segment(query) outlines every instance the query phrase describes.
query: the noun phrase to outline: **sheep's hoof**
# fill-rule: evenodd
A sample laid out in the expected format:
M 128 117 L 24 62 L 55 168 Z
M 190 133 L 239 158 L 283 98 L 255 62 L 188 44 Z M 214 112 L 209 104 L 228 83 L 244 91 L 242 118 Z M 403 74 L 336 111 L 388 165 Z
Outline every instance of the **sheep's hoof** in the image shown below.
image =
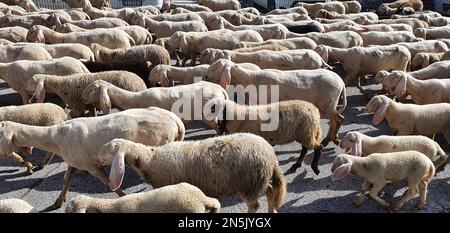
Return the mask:
M 336 138 L 332 140 L 335 145 L 339 146 L 340 144 L 340 140 Z
M 362 196 L 358 196 L 354 199 L 353 203 L 356 207 L 360 207 L 364 202 L 367 198 L 365 195 L 360 195 Z
M 312 167 L 313 172 L 317 175 L 319 175 L 320 171 L 318 168 L 319 167 Z
M 62 205 L 63 201 L 59 199 L 58 198 L 52 206 L 52 209 L 57 210 L 55 209 L 59 209 Z
M 297 164 L 293 164 L 295 165 L 292 165 L 290 169 L 287 171 L 286 171 L 285 175 L 288 175 L 296 172 L 296 171 L 299 166 Z
M 424 207 L 424 203 L 420 203 L 420 202 L 416 204 L 415 209 L 419 210 L 423 208 Z
M 33 174 L 33 170 L 31 169 L 27 169 L 27 175 L 32 175 Z

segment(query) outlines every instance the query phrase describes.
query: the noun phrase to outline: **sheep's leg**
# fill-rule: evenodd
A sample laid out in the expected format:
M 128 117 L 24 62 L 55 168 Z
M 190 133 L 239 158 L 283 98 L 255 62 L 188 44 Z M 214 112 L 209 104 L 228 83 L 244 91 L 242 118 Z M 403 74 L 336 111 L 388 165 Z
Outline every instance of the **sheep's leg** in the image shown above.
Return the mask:
M 195 66 L 196 62 L 196 56 L 197 58 L 196 54 L 192 54 L 194 55 L 191 55 L 191 61 L 190 65 L 193 66 Z
M 69 166 L 68 167 L 64 176 L 63 187 L 62 191 L 59 196 L 57 200 L 55 202 L 52 207 L 53 209 L 57 209 L 61 207 L 63 202 L 65 202 L 67 194 L 71 180 L 72 179 L 74 174 L 77 169 L 73 167 Z
M 311 167 L 316 175 L 318 175 L 320 172 L 318 168 L 318 164 L 320 159 L 321 153 L 321 149 L 315 149 L 314 151 L 314 155 L 313 160 L 311 166 Z
M 367 179 L 364 179 L 362 186 L 362 189 L 360 193 L 358 194 L 357 195 L 353 202 L 355 206 L 360 207 L 363 203 L 367 198 L 367 196 L 366 195 L 369 188 L 370 184 Z
M 330 141 L 336 137 L 334 134 L 336 126 L 336 121 L 335 117 L 329 119 L 329 128 L 327 134 L 327 136 L 323 139 L 321 143 L 324 146 L 322 147 L 326 147 Z M 326 114 L 329 116 L 331 115 Z
M 188 59 L 189 59 L 189 56 L 185 55 L 185 57 L 184 57 L 182 62 L 182 66 L 185 67 Z
M 89 113 L 89 114 L 92 118 L 92 116 L 95 117 L 97 116 L 97 112 L 95 107 L 94 106 L 90 106 L 88 107 Z
M 356 85 L 359 90 L 360 90 L 361 94 L 363 94 L 366 102 L 368 102 L 369 101 L 368 96 L 368 95 L 367 91 L 362 88 L 361 83 L 361 77 L 357 77 L 357 85 Z
M 24 105 L 27 104 L 31 103 L 30 102 L 30 99 L 29 95 L 25 92 L 19 92 L 20 94 Z
M 335 145 L 339 145 L 340 144 L 340 140 L 338 139 L 338 135 L 337 135 L 340 128 L 343 122 L 344 118 L 342 115 L 337 113 L 337 118 L 336 123 L 333 134 L 333 143 L 335 143 Z
M 46 156 L 44 158 L 41 163 L 39 167 L 41 169 L 45 166 L 49 164 L 54 156 L 54 153 L 50 152 L 47 152 Z
M 398 202 L 394 204 L 393 209 L 395 211 L 397 211 L 401 209 L 405 203 L 412 199 L 416 194 L 418 189 L 417 184 L 416 187 L 409 186 L 409 188 L 405 195 L 404 194 Z
M 99 167 L 97 167 L 97 168 L 90 171 L 89 172 L 90 174 L 94 176 L 107 186 L 108 186 L 109 179 L 105 172 Z M 120 189 L 116 189 L 118 190 L 114 191 L 119 197 L 127 195 Z
M 419 201 L 416 206 L 417 209 L 421 209 L 425 205 L 427 198 L 427 189 L 428 183 L 426 181 L 422 180 L 419 183 L 419 195 L 420 193 Z
M 269 184 L 266 190 L 266 196 L 268 204 L 268 213 L 277 213 L 276 208 L 275 210 L 274 199 L 273 187 Z
M 377 195 L 381 190 L 384 186 L 385 185 L 385 181 L 383 180 L 381 183 L 377 184 L 374 183 L 372 188 L 369 193 L 369 196 L 376 201 L 384 208 L 389 210 L 390 209 L 390 205 L 384 200 L 377 196 Z
M 248 213 L 256 213 L 257 211 L 260 206 L 258 201 L 258 197 L 246 197 L 246 196 L 241 194 L 241 198 L 245 201 L 248 208 Z
M 296 173 L 294 172 L 298 169 L 297 168 L 301 167 L 302 164 L 306 156 L 308 149 L 308 148 L 302 145 L 302 149 L 299 158 L 297 160 L 286 173 L 287 174 Z
M 25 161 L 25 159 L 20 155 L 14 152 L 13 151 L 12 156 L 23 165 L 27 167 L 27 172 L 29 175 L 33 174 L 33 169 L 32 171 L 33 166 L 31 162 L 27 161 Z

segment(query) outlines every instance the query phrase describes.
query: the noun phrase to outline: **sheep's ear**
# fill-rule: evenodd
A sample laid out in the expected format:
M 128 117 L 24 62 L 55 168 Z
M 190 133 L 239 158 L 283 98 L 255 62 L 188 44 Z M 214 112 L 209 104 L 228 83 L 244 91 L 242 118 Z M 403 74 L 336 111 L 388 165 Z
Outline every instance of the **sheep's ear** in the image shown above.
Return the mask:
M 117 152 L 112 162 L 109 177 L 109 181 L 108 185 L 112 191 L 115 191 L 120 188 L 120 187 L 122 183 L 125 171 L 125 163 L 124 158 L 125 160 L 125 154 L 122 152 Z
M 400 76 L 400 79 L 397 84 L 394 92 L 397 98 L 401 97 L 406 91 L 407 77 L 405 75 L 401 75 L 403 76 Z
M 146 28 L 146 24 L 145 17 L 142 15 L 137 16 L 139 17 L 139 19 L 138 23 L 139 21 L 138 25 L 142 27 Z
M 220 79 L 220 83 L 219 84 L 225 89 L 227 89 L 227 87 L 231 81 L 231 65 L 227 63 L 224 68 L 223 72 Z
M 335 169 L 332 175 L 332 181 L 335 181 L 343 178 L 347 176 L 351 170 L 352 164 L 353 163 L 349 162 L 341 165 Z
M 37 39 L 37 42 L 45 44 L 46 43 L 45 36 L 42 30 L 43 29 L 38 28 L 40 29 L 37 29 L 36 33 L 37 37 L 36 35 Z
M 387 109 L 389 104 L 390 103 L 386 102 L 382 104 L 375 113 L 373 118 L 372 120 L 374 125 L 376 125 L 380 123 L 384 119 L 386 112 Z
M 63 25 L 58 16 L 54 16 L 55 20 L 55 27 L 57 30 L 61 30 L 63 26 Z
M 161 75 L 160 82 L 161 86 L 166 87 L 170 86 L 170 81 L 167 74 L 167 70 L 165 69 L 162 73 L 161 71 Z
M 188 43 L 184 34 L 180 35 L 180 47 L 183 52 L 186 52 L 188 47 Z
M 44 101 L 45 97 L 45 93 L 44 80 L 39 80 L 36 86 L 35 92 L 36 102 L 38 103 L 42 103 Z
M 111 103 L 110 98 L 107 91 L 107 87 L 103 86 L 100 89 L 100 95 L 99 102 L 101 111 L 102 109 L 103 114 L 109 114 L 111 109 Z
M 362 156 L 362 141 L 359 136 L 358 136 L 352 146 L 352 154 L 356 156 Z

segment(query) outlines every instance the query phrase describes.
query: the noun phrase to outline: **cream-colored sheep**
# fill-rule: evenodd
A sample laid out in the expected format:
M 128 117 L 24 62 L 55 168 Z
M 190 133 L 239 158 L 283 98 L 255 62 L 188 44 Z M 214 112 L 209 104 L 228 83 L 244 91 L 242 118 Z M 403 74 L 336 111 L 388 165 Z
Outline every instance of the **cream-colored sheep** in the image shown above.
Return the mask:
M 121 30 L 115 29 L 97 29 L 93 31 L 81 32 L 63 33 L 59 33 L 52 30 L 43 26 L 36 25 L 31 28 L 28 32 L 27 36 L 27 40 L 30 42 L 48 43 L 52 44 L 61 43 L 79 43 L 84 45 L 89 46 L 94 43 L 98 43 L 104 46 L 112 49 L 121 48 L 128 48 L 136 44 L 134 41 L 128 34 Z
M 344 26 L 353 26 L 358 27 L 362 26 L 358 24 L 351 20 L 339 20 L 338 22 L 328 23 L 322 23 L 322 25 L 324 28 L 325 32 L 336 31 L 342 30 L 346 30 L 348 29 L 343 29 Z M 315 19 L 320 22 L 321 21 L 323 21 L 319 18 Z
M 363 40 L 361 36 L 357 33 L 352 31 L 333 31 L 331 32 L 324 33 L 312 32 L 304 34 L 296 34 L 296 36 L 301 37 L 306 37 L 311 39 L 319 45 L 320 44 L 338 48 L 349 48 L 357 46 L 363 46 Z
M 417 53 L 414 57 L 411 62 L 411 70 L 415 70 L 425 68 L 431 64 L 441 61 L 445 53 L 444 52 L 438 53 L 434 53 L 430 52 L 432 53 Z
M 417 42 L 422 41 L 422 39 L 416 38 L 413 33 L 406 31 L 396 31 L 386 32 L 374 31 L 371 31 L 367 32 L 363 32 L 359 33 L 363 40 L 363 46 L 368 47 L 366 46 L 373 45 L 388 45 L 400 43 L 405 42 Z
M 423 28 L 419 28 L 414 30 L 414 34 L 418 37 L 429 40 L 434 39 L 450 39 L 450 26 L 445 26 L 441 27 Z
M 397 103 L 393 100 L 385 96 L 374 96 L 369 102 L 365 108 L 365 111 L 370 113 L 375 112 L 374 116 L 372 120 L 375 125 L 379 124 L 385 117 L 391 129 L 394 129 L 394 135 L 406 135 L 417 134 L 432 137 L 437 133 L 443 133 L 449 144 L 450 142 L 450 104 L 446 103 L 428 104 L 424 105 L 408 104 Z
M 29 29 L 35 25 L 52 26 L 47 22 L 47 18 L 51 15 L 45 14 L 38 14 L 36 15 L 25 15 L 21 16 L 13 15 L 7 15 L 0 17 L 0 27 L 12 27 L 19 26 L 24 28 Z
M 258 42 L 262 42 L 263 39 L 259 33 L 255 31 L 251 30 L 233 31 L 225 29 L 221 30 L 218 30 L 206 32 L 177 32 L 172 35 L 169 41 L 169 45 L 173 50 L 177 49 L 181 49 L 184 54 L 189 55 L 184 58 L 182 65 L 186 64 L 187 59 L 191 58 L 191 64 L 194 65 L 196 61 L 196 57 L 201 54 L 204 50 L 208 48 L 227 49 L 231 49 L 235 48 L 238 43 L 242 41 Z
M 29 44 L 22 46 L 16 46 L 13 44 L 14 45 L 0 46 L 0 62 L 4 63 L 13 62 L 17 60 L 45 60 L 52 59 L 52 56 L 43 48 L 38 45 L 30 44 Z
M 429 157 L 433 162 L 434 166 L 438 168 L 443 165 L 447 161 L 448 155 L 443 150 L 438 143 L 427 137 L 418 135 L 402 136 L 392 136 L 384 135 L 373 137 L 368 136 L 356 131 L 350 131 L 341 139 L 340 147 L 348 152 L 351 151 L 351 154 L 357 156 L 366 156 L 375 153 L 381 153 L 396 152 L 414 150 L 422 153 Z
M 129 48 L 115 49 L 111 49 L 107 48 L 102 45 L 98 44 L 92 44 L 91 48 L 95 55 L 96 61 L 103 62 L 110 62 L 133 61 L 149 61 L 155 66 L 159 64 L 170 64 L 170 56 L 167 50 L 162 47 L 158 45 L 140 45 Z
M 363 39 L 364 41 L 365 32 L 377 31 L 382 32 L 393 32 L 394 30 L 390 25 L 384 24 L 364 25 L 352 26 L 354 25 L 348 24 L 350 25 L 344 24 L 346 25 L 342 25 L 339 29 L 338 27 L 337 30 L 345 30 L 359 32 Z
M 432 64 L 422 69 L 408 73 L 412 76 L 417 79 L 425 80 L 426 79 L 443 79 L 450 78 L 450 61 L 441 61 Z
M 26 36 L 27 38 L 28 29 L 19 26 L 15 26 L 13 27 L 1 27 L 0 30 L 0 38 L 2 38 L 8 40 L 12 42 L 25 42 L 27 41 Z
M 251 133 L 261 136 L 273 145 L 286 144 L 295 141 L 302 145 L 302 150 L 298 159 L 291 167 L 287 173 L 294 173 L 302 164 L 309 149 L 314 151 L 314 158 L 311 166 L 315 174 L 319 174 L 318 165 L 322 149 L 321 141 L 322 131 L 320 125 L 320 114 L 318 109 L 312 104 L 306 101 L 296 100 L 285 101 L 264 105 L 256 105 L 246 106 L 237 104 L 233 101 L 224 99 L 211 99 L 206 105 L 207 108 L 214 108 L 216 115 L 216 131 L 220 134 L 225 133 L 236 133 L 240 132 Z M 275 122 L 274 128 L 265 130 L 264 125 L 269 129 L 268 122 Z
M 405 47 L 399 46 L 384 46 L 362 47 L 356 47 L 347 49 L 339 48 L 335 48 L 323 45 L 318 45 L 315 49 L 316 52 L 321 55 L 325 62 L 329 62 L 338 61 L 342 65 L 345 72 L 344 80 L 347 85 L 356 78 L 357 80 L 357 86 L 367 99 L 367 94 L 360 84 L 360 76 L 367 74 L 374 74 L 381 70 L 406 70 L 406 69 L 411 58 L 411 54 Z
M 304 69 L 308 69 L 310 70 L 322 68 L 322 67 L 331 68 L 328 64 L 325 63 L 320 55 L 313 51 L 308 49 L 304 49 L 283 51 L 262 50 L 253 52 L 239 52 L 231 50 L 211 49 L 205 49 L 201 54 L 199 59 L 201 64 L 211 64 L 220 59 L 228 59 L 236 63 L 252 63 L 258 66 L 262 69 L 294 70 Z
M 423 2 L 420 0 L 399 0 L 389 3 L 384 3 L 380 5 L 377 12 L 383 14 L 388 13 L 384 11 L 385 7 L 394 8 L 399 8 L 410 7 L 414 9 L 416 11 L 422 11 L 423 9 Z
M 197 3 L 200 5 L 206 6 L 207 7 L 213 11 L 230 10 L 239 10 L 241 7 L 241 5 L 239 1 L 237 0 L 197 0 Z
M 322 144 L 326 146 L 332 139 L 335 144 L 339 144 L 337 137 L 337 133 L 343 121 L 343 117 L 341 114 L 347 105 L 345 85 L 341 78 L 335 73 L 331 71 L 323 69 L 315 70 L 303 70 L 283 71 L 271 69 L 257 71 L 245 68 L 225 59 L 220 59 L 211 65 L 204 77 L 206 81 L 210 81 L 216 83 L 220 83 L 222 87 L 226 88 L 228 84 L 248 86 L 249 85 L 278 85 L 278 91 L 273 95 L 279 95 L 279 101 L 290 100 L 295 100 L 295 99 L 307 101 L 312 103 L 328 116 L 330 120 L 330 126 L 327 135 Z M 271 100 L 272 88 L 267 88 L 267 98 Z M 342 107 L 337 109 L 338 102 L 342 99 Z
M 60 58 L 49 60 L 33 61 L 21 60 L 9 63 L 0 63 L 0 78 L 6 81 L 12 89 L 16 90 L 20 94 L 22 98 L 23 104 L 28 104 L 30 96 L 26 89 L 26 83 L 33 75 L 38 74 L 68 75 L 80 73 L 89 73 L 89 70 L 84 66 L 82 62 L 76 59 L 69 57 Z
M 88 14 L 91 19 L 95 19 L 104 17 L 113 18 L 118 18 L 123 20 L 127 22 L 129 22 L 128 20 L 130 15 L 136 11 L 131 8 L 124 8 L 112 10 L 101 10 L 96 8 L 92 6 L 89 0 L 81 0 L 83 9 L 83 11 L 87 14 Z
M 405 43 L 399 43 L 396 45 L 401 45 L 409 50 L 411 54 L 411 58 L 414 58 L 418 53 L 423 52 L 444 52 L 448 50 L 448 46 L 444 42 L 436 40 L 424 40 L 424 41 Z
M 254 47 L 241 48 L 233 49 L 233 51 L 238 52 L 254 52 L 262 50 L 280 51 L 285 51 L 290 50 L 289 48 L 282 45 L 276 44 L 267 44 L 263 45 Z
M 163 87 L 173 86 L 173 81 L 178 81 L 185 85 L 194 83 L 194 77 L 201 77 L 205 74 L 209 67 L 209 65 L 201 65 L 190 67 L 176 67 L 168 65 L 162 65 L 162 64 L 153 68 L 150 74 L 148 79 L 151 86 L 155 86 L 159 83 Z
M 349 174 L 357 175 L 363 178 L 362 191 L 357 196 L 353 203 L 357 206 L 362 205 L 366 198 L 366 194 L 369 189 L 370 184 L 374 185 L 369 192 L 369 196 L 380 204 L 384 209 L 397 211 L 401 209 L 405 203 L 411 200 L 419 191 L 420 197 L 416 207 L 420 210 L 426 203 L 427 190 L 428 184 L 435 174 L 435 168 L 431 160 L 425 155 L 416 151 L 402 151 L 404 152 L 380 153 L 375 153 L 365 157 L 354 156 L 345 154 L 338 155 L 335 159 L 331 169 L 333 173 L 332 178 L 334 180 L 342 179 Z M 377 195 L 385 185 L 388 180 L 394 182 L 407 179 L 408 185 L 408 190 L 402 196 L 399 201 L 392 206 Z
M 20 199 L 14 198 L 10 198 L 12 199 L 6 199 L 0 200 L 0 213 L 38 213 L 38 210 L 25 201 Z
M 82 97 L 83 90 L 91 83 L 97 80 L 104 80 L 127 90 L 134 92 L 145 90 L 146 86 L 144 82 L 140 77 L 133 73 L 125 71 L 105 71 L 105 72 L 82 74 L 76 74 L 67 76 L 47 75 L 39 74 L 32 77 L 27 83 L 27 89 L 29 93 L 34 93 L 34 97 L 36 98 L 36 102 L 43 102 L 46 91 L 57 94 L 71 110 L 69 115 L 73 118 L 83 116 L 88 106 L 83 102 Z M 95 105 L 89 105 L 90 114 L 95 116 Z
M 343 2 L 345 9 L 345 13 L 357 13 L 361 12 L 362 5 L 361 7 L 361 5 L 358 1 L 354 0 L 355 1 L 345 1 Z
M 202 22 L 195 20 L 177 22 L 179 21 L 163 21 L 159 22 L 150 18 L 143 14 L 138 13 L 134 13 L 131 17 L 131 22 L 138 25 L 142 27 L 148 28 L 151 32 L 155 33 L 156 37 L 161 38 L 165 37 L 169 37 L 173 34 L 178 31 L 191 32 L 205 32 L 209 30 Z
M 399 98 L 406 94 L 411 95 L 412 101 L 416 104 L 448 103 L 450 103 L 450 79 L 431 79 L 423 80 L 417 79 L 405 72 L 401 71 L 393 71 L 383 79 L 383 86 L 385 90 L 389 91 L 390 95 L 394 95 Z
M 318 17 L 316 15 L 319 10 L 322 9 L 335 12 L 342 14 L 346 13 L 345 10 L 345 6 L 342 2 L 334 1 L 333 2 L 317 3 L 309 3 L 299 2 L 294 6 L 300 6 L 306 9 L 310 15 L 310 16 L 314 18 Z
M 289 13 L 295 13 L 304 14 L 308 14 L 308 12 L 305 8 L 298 6 L 296 7 L 294 7 L 286 9 L 275 9 L 267 13 L 266 15 L 281 15 Z
M 209 8 L 205 6 L 194 4 L 181 4 L 173 3 L 169 0 L 165 0 L 160 10 L 162 13 L 165 12 L 170 12 L 170 10 L 173 10 L 177 8 L 181 8 L 194 12 L 201 12 L 205 11 L 207 12 L 211 12 L 213 11 Z
M 406 24 L 412 27 L 413 30 L 416 30 L 418 28 L 425 28 L 429 26 L 426 24 L 427 23 L 416 18 L 411 18 L 391 19 L 386 19 L 375 21 L 366 19 L 359 20 L 355 20 L 356 23 L 367 25 L 368 24 Z
M 76 170 L 84 170 L 96 177 L 108 186 L 109 181 L 107 176 L 101 167 L 97 164 L 96 159 L 98 152 L 102 145 L 116 138 L 123 138 L 147 145 L 162 145 L 177 140 L 183 140 L 185 132 L 184 126 L 180 119 L 174 114 L 163 109 L 151 107 L 146 109 L 132 109 L 117 113 L 110 114 L 105 116 L 73 119 L 58 125 L 50 126 L 31 126 L 8 121 L 0 122 L 0 156 L 7 156 L 12 154 L 17 148 L 24 147 L 34 147 L 57 154 L 67 163 L 68 168 L 64 177 L 63 190 L 53 206 L 55 208 L 59 208 L 65 200 L 71 180 Z M 116 190 L 116 194 L 125 195 L 121 190 Z
M 370 12 L 350 13 L 351 14 L 345 13 L 347 14 L 342 14 L 335 12 L 331 12 L 327 10 L 323 9 L 320 9 L 320 10 L 316 12 L 316 16 L 314 16 L 318 18 L 333 19 L 346 19 L 350 20 L 361 17 L 365 17 L 370 20 L 378 20 L 378 17 L 376 13 Z
M 70 200 L 65 209 L 65 213 L 205 213 L 206 210 L 210 210 L 213 213 L 218 213 L 221 207 L 220 203 L 217 199 L 208 197 L 198 188 L 187 183 L 180 183 L 173 185 L 169 185 L 149 191 L 131 194 L 115 199 L 105 199 L 89 197 L 84 195 L 80 195 Z
M 193 21 L 191 20 L 200 21 L 198 22 L 204 23 L 204 21 L 202 17 L 201 17 L 197 14 L 193 12 L 192 13 L 188 13 L 172 14 L 167 14 L 151 15 L 147 15 L 147 17 L 157 21 L 171 21 L 175 22 L 186 21 Z
M 0 107 L 0 121 L 10 121 L 19 123 L 23 124 L 39 126 L 48 126 L 52 125 L 59 124 L 69 119 L 68 114 L 60 107 L 54 104 L 48 103 L 40 103 L 36 104 L 30 104 L 19 106 L 12 106 Z M 17 152 L 12 153 L 12 156 L 18 161 L 25 165 L 27 169 L 28 174 L 33 174 L 33 169 L 32 171 L 33 166 L 30 162 L 25 160 L 24 156 L 30 156 L 32 152 L 32 148 L 19 148 L 21 149 Z M 51 160 L 53 156 L 53 153 L 48 153 L 45 157 L 40 166 L 42 167 L 48 164 Z
M 54 25 L 57 27 L 59 27 L 66 23 L 70 23 L 76 26 L 87 29 L 104 28 L 110 28 L 128 26 L 130 25 L 126 22 L 118 18 L 101 18 L 89 20 L 81 20 L 77 21 L 53 15 L 47 19 L 49 23 L 49 24 Z
M 107 82 L 99 80 L 92 83 L 85 88 L 81 96 L 83 100 L 84 104 L 98 107 L 105 113 L 109 113 L 112 105 L 116 106 L 121 109 L 157 107 L 174 112 L 179 112 L 179 117 L 186 123 L 196 120 L 203 120 L 201 109 L 203 109 L 206 102 L 215 98 L 228 99 L 228 94 L 222 87 L 214 83 L 202 81 L 191 84 L 183 85 L 172 87 L 156 87 L 136 92 L 128 91 Z M 179 108 L 178 103 L 184 103 L 182 111 Z
M 250 48 L 268 45 L 277 45 L 284 46 L 292 50 L 297 49 L 314 49 L 317 45 L 312 39 L 306 38 L 307 37 L 303 38 L 299 37 L 301 38 L 293 38 L 278 40 L 268 40 L 261 42 L 242 42 L 238 43 L 234 49 L 241 48 Z
M 97 158 L 98 163 L 106 166 L 111 165 L 109 184 L 110 188 L 114 190 L 120 187 L 125 171 L 125 164 L 136 172 L 148 183 L 157 188 L 181 182 L 187 182 L 201 189 L 206 195 L 218 198 L 235 194 L 239 194 L 242 200 L 246 202 L 249 212 L 256 212 L 259 207 L 258 198 L 265 193 L 268 201 L 268 212 L 272 213 L 282 206 L 286 195 L 286 183 L 274 151 L 270 144 L 262 138 L 252 134 L 240 133 L 225 136 L 221 136 L 197 141 L 175 142 L 159 147 L 152 147 L 121 139 L 113 140 L 102 147 L 99 152 Z

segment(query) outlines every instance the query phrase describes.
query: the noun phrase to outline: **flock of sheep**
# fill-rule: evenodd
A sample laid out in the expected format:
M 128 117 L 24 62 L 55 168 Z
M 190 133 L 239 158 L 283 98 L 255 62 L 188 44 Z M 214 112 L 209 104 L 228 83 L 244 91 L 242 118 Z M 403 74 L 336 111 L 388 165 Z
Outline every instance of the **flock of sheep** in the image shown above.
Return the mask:
M 441 132 L 450 144 L 450 60 L 450 25 L 450 18 L 431 11 L 424 11 L 421 0 L 401 0 L 380 6 L 377 13 L 390 15 L 389 19 L 380 20 L 375 12 L 361 12 L 361 5 L 356 1 L 317 3 L 310 4 L 299 2 L 294 8 L 274 10 L 262 16 L 255 8 L 241 8 L 238 0 L 197 0 L 198 4 L 176 4 L 166 0 L 160 10 L 151 6 L 117 9 L 93 7 L 89 0 L 81 0 L 82 7 L 63 10 L 40 9 L 30 0 L 16 0 L 17 5 L 0 4 L 0 77 L 22 97 L 23 105 L 0 107 L 0 157 L 14 157 L 25 166 L 30 175 L 36 168 L 26 159 L 35 147 L 48 152 L 41 164 L 41 168 L 50 163 L 55 153 L 68 164 L 61 193 L 52 208 L 60 208 L 65 201 L 72 177 L 77 170 L 83 170 L 97 178 L 121 197 L 114 199 L 100 199 L 82 195 L 69 200 L 65 212 L 214 212 L 219 212 L 221 207 L 217 198 L 238 194 L 251 213 L 259 209 L 258 198 L 263 195 L 267 196 L 268 212 L 276 212 L 284 203 L 287 191 L 286 181 L 272 146 L 296 141 L 302 145 L 300 156 L 286 173 L 294 173 L 301 165 L 309 149 L 315 151 L 311 167 L 315 174 L 319 174 L 318 164 L 323 149 L 331 141 L 351 154 L 337 155 L 332 166 L 332 180 L 342 179 L 349 174 L 364 177 L 362 189 L 353 203 L 358 206 L 370 197 L 386 209 L 397 211 L 418 193 L 420 197 L 416 208 L 425 206 L 428 184 L 438 170 L 450 162 L 448 155 L 433 138 Z M 344 119 L 342 114 L 347 105 L 346 86 L 356 84 L 368 102 L 365 111 L 373 114 L 373 125 L 386 119 L 396 135 L 372 137 L 353 131 L 338 139 L 338 133 Z M 194 102 L 198 92 L 202 94 L 201 107 L 217 114 L 211 118 L 203 116 L 202 121 L 209 127 L 224 135 L 201 140 L 185 141 L 185 124 L 194 121 L 192 114 L 180 116 L 170 110 L 182 97 Z M 235 85 L 250 86 L 278 86 L 279 93 L 268 91 L 267 96 L 277 95 L 279 102 L 251 105 L 236 103 L 226 90 Z M 126 166 L 130 168 L 155 190 L 127 195 L 120 189 Z M 408 180 L 408 189 L 393 206 L 377 195 L 387 183 Z M 0 199 L 0 212 L 37 212 L 34 208 L 21 199 Z M 386 95 L 369 96 L 361 85 L 368 78 L 382 84 Z M 277 108 L 278 127 L 271 131 L 262 130 L 265 114 Z M 47 92 L 57 96 L 63 101 L 64 107 L 44 102 Z M 320 124 L 321 112 L 330 120 L 330 126 L 324 138 Z M 343 77 L 332 71 L 335 63 L 341 64 L 345 73 Z M 177 66 L 170 64 L 171 56 L 176 58 Z M 409 95 L 414 103 L 403 103 Z M 102 169 L 111 166 L 109 175 Z M 113 107 L 122 111 L 110 113 Z

